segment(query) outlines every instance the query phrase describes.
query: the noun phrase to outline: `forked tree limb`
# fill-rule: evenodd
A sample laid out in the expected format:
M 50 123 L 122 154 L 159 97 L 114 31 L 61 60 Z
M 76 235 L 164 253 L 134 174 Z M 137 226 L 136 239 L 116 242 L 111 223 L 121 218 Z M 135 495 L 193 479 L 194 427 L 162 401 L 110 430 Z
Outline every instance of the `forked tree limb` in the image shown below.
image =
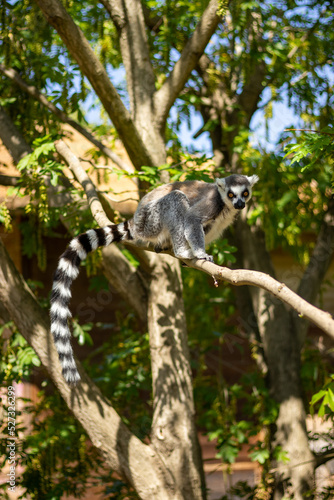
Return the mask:
M 154 97 L 155 109 L 160 111 L 157 118 L 157 122 L 161 128 L 165 126 L 165 122 L 172 105 L 187 81 L 191 73 L 195 68 L 206 47 L 215 31 L 221 19 L 220 13 L 220 7 L 227 7 L 228 2 L 219 2 L 224 5 L 219 5 L 218 0 L 210 0 L 210 1 L 195 29 L 191 37 L 186 44 L 179 59 L 175 64 L 170 74 L 162 86 L 156 93 Z
M 145 24 L 141 0 L 101 0 L 101 1 L 117 29 L 121 53 L 126 75 L 127 86 L 131 113 L 134 120 L 138 123 L 138 115 L 144 112 L 146 106 L 148 106 L 147 115 L 150 115 L 151 99 L 155 91 L 155 76 L 150 56 L 150 52 L 147 34 L 145 28 Z
M 82 73 L 87 77 L 115 127 L 135 168 L 139 169 L 144 165 L 154 165 L 151 156 L 144 143 L 128 111 L 115 88 L 112 84 L 106 70 L 94 52 L 87 39 L 82 31 L 59 0 L 35 0 L 39 6 L 49 24 L 55 28 L 62 39 L 69 52 L 77 62 Z

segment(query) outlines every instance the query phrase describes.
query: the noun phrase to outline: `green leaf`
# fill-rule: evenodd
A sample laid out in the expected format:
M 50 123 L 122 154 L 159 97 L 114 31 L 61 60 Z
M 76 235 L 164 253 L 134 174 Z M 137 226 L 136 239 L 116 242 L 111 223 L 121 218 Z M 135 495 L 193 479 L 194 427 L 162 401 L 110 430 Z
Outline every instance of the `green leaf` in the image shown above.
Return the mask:
M 93 323 L 88 323 L 84 325 L 80 325 L 77 321 L 73 320 L 73 336 L 77 338 L 79 345 L 83 345 L 87 344 L 91 346 L 93 345 L 93 341 L 92 338 L 88 332 L 92 329 L 93 325 Z
M 47 156 L 51 151 L 55 151 L 55 147 L 53 142 L 49 142 L 41 145 L 34 150 L 35 158 L 37 159 L 41 156 Z
M 323 401 L 318 411 L 318 413 L 319 417 L 323 417 L 325 414 L 325 402 Z
M 57 173 L 53 171 L 51 173 L 51 181 L 50 181 L 52 186 L 57 186 L 58 182 L 58 177 L 59 179 L 58 173 Z
M 331 410 L 334 412 L 334 394 L 331 388 L 329 386 L 328 391 L 327 395 L 329 397 L 327 398 L 328 404 Z
M 252 461 L 258 461 L 262 466 L 269 458 L 269 450 L 265 449 L 258 449 L 260 450 L 256 450 L 250 453 L 250 457 Z
M 216 456 L 222 459 L 223 461 L 231 464 L 234 463 L 238 455 L 239 451 L 238 447 L 234 446 L 230 444 L 225 444 L 220 447 L 220 448 Z
M 281 446 L 277 446 L 274 450 L 274 456 L 277 461 L 284 463 L 288 463 L 290 460 L 287 451 L 283 450 Z
M 296 191 L 287 191 L 277 203 L 278 209 L 281 210 L 289 203 L 298 199 L 298 196 Z
M 39 367 L 41 364 L 40 360 L 36 355 L 32 357 L 31 361 L 34 366 Z
M 318 392 L 319 393 L 314 394 L 311 400 L 311 405 L 313 405 L 321 399 L 326 395 L 326 390 L 323 389 Z
M 33 153 L 30 153 L 22 158 L 19 162 L 17 166 L 17 167 L 20 172 L 29 167 L 32 161 Z

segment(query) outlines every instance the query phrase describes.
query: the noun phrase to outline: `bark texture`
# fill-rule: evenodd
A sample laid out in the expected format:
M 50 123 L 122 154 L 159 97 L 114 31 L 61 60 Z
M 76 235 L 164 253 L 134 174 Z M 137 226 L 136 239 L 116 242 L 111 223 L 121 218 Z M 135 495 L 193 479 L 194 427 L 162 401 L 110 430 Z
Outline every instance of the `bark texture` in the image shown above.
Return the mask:
M 148 324 L 150 335 L 150 346 L 152 359 L 153 397 L 154 410 L 151 435 L 152 443 L 164 460 L 169 470 L 173 471 L 173 476 L 185 499 L 197 499 L 206 498 L 203 470 L 194 420 L 195 413 L 192 389 L 192 380 L 183 303 L 180 271 L 175 259 L 166 256 L 163 260 L 158 258 L 151 279 L 148 300 Z
M 300 352 L 301 346 L 292 321 L 292 315 L 280 301 L 270 295 L 263 289 L 250 289 L 252 303 L 263 348 L 268 372 L 268 381 L 271 395 L 279 404 L 279 413 L 273 433 L 272 447 L 278 446 L 287 453 L 289 459 L 288 463 L 272 461 L 276 471 L 273 498 L 277 500 L 285 496 L 300 500 L 304 499 L 314 489 L 314 474 L 315 460 L 309 446 L 305 420 L 306 416 L 300 379 Z M 265 249 L 264 236 L 260 229 L 250 228 L 245 222 L 240 221 L 237 233 L 240 237 L 239 244 L 242 249 L 243 260 L 244 266 L 265 272 L 274 277 L 275 275 L 269 254 Z
M 83 382 L 77 389 L 70 389 L 62 378 L 58 357 L 49 332 L 49 322 L 47 314 L 41 308 L 23 279 L 17 271 L 0 240 L 0 301 L 17 326 L 23 336 L 34 349 L 69 407 L 88 434 L 93 443 L 103 454 L 107 464 L 130 483 L 144 500 L 155 498 L 164 500 L 184 498 L 177 488 L 173 476 L 152 446 L 144 444 L 131 433 L 109 402 L 86 374 L 77 360 L 77 364 Z
M 160 129 L 164 126 L 169 111 L 188 79 L 191 73 L 196 67 L 203 53 L 205 48 L 218 25 L 221 19 L 218 13 L 219 9 L 219 4 L 217 0 L 210 0 L 206 9 L 192 36 L 186 44 L 179 59 L 176 63 L 171 73 L 161 88 L 157 92 L 155 98 L 155 105 L 159 112 L 158 124 Z
M 155 77 L 151 63 L 143 13 L 140 0 L 104 0 L 103 2 L 118 32 L 122 57 L 126 72 L 127 87 L 129 95 L 131 116 L 136 127 L 140 132 L 143 142 L 149 150 L 155 165 L 161 165 L 166 162 L 165 153 L 165 146 L 163 135 L 155 125 L 156 119 L 160 112 L 159 108 L 154 105 L 153 98 L 155 91 Z

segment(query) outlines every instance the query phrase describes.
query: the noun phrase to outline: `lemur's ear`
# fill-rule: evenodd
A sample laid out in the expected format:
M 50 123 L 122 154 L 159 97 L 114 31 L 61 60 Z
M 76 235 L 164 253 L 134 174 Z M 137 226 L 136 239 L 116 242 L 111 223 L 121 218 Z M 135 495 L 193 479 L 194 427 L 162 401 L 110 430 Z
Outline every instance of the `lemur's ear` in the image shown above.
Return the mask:
M 216 181 L 216 183 L 221 189 L 225 190 L 226 188 L 226 183 L 225 178 L 216 178 L 215 183 Z
M 251 186 L 252 186 L 257 182 L 259 181 L 259 177 L 257 175 L 253 175 L 249 177 L 247 175 L 247 178 Z

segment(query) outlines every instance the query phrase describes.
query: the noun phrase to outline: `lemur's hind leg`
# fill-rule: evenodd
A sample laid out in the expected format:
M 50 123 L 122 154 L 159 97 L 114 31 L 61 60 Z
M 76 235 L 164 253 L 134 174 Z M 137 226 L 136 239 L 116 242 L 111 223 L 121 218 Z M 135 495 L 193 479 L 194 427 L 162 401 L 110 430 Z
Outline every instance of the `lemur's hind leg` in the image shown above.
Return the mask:
M 176 258 L 192 259 L 194 256 L 185 235 L 185 222 L 190 205 L 188 198 L 184 193 L 178 190 L 175 190 L 165 196 L 158 201 L 157 204 L 159 208 L 160 218 L 162 225 L 162 232 L 167 231 L 172 245 L 174 254 Z
M 185 223 L 185 237 L 191 249 L 194 256 L 199 259 L 204 259 L 213 262 L 213 257 L 206 253 L 205 248 L 205 237 L 203 227 L 199 217 L 193 214 L 189 211 L 186 218 Z
M 173 251 L 175 256 L 181 258 L 193 258 L 190 248 L 184 236 L 184 221 L 189 205 L 188 198 L 180 191 L 176 190 L 156 200 L 152 200 L 135 213 L 134 220 L 134 228 L 136 236 L 140 239 L 153 242 L 156 251 L 168 250 Z
M 146 238 L 154 242 L 157 250 L 173 248 L 174 256 L 181 259 L 190 259 L 197 258 L 201 259 L 212 260 L 210 256 L 205 253 L 205 247 L 204 234 L 200 218 L 196 217 L 191 214 L 190 203 L 186 195 L 182 191 L 174 190 L 161 198 L 148 203 L 139 214 L 135 215 L 136 234 L 140 237 Z
M 212 257 L 205 253 L 205 241 L 203 228 L 200 218 L 195 216 L 191 213 L 190 204 L 186 195 L 182 191 L 175 190 L 167 195 L 159 201 L 161 212 L 161 216 L 163 224 L 169 231 L 173 246 L 175 256 L 179 258 L 190 259 L 195 258 L 213 261 Z

